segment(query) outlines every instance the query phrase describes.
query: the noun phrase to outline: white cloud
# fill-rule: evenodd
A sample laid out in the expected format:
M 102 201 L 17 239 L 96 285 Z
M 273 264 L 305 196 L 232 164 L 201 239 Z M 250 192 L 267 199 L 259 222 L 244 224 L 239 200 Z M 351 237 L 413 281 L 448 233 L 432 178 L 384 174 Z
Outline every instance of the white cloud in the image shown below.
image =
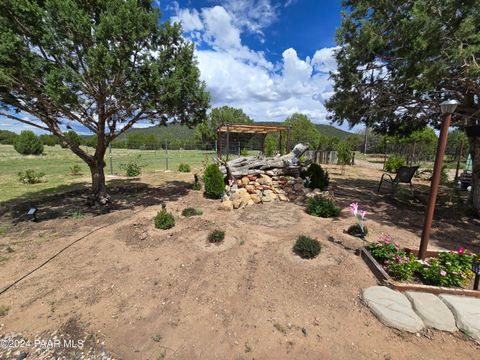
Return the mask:
M 212 106 L 230 105 L 241 108 L 254 119 L 258 121 L 280 121 L 296 112 L 306 114 L 316 122 L 325 122 L 327 113 L 323 104 L 332 94 L 332 86 L 328 78 L 328 72 L 337 69 L 333 53 L 334 48 L 325 48 L 317 50 L 312 58 L 301 59 L 294 48 L 284 50 L 281 61 L 274 64 L 267 60 L 263 52 L 250 49 L 242 43 L 241 33 L 248 30 L 258 32 L 277 18 L 277 8 L 268 1 L 242 0 L 223 2 L 224 6 L 216 6 L 197 10 L 181 9 L 177 7 L 175 21 L 183 21 L 186 36 L 200 43 L 196 51 L 202 78 L 206 83 L 212 97 Z M 263 19 L 257 14 L 265 14 Z M 285 5 L 291 5 L 288 1 Z

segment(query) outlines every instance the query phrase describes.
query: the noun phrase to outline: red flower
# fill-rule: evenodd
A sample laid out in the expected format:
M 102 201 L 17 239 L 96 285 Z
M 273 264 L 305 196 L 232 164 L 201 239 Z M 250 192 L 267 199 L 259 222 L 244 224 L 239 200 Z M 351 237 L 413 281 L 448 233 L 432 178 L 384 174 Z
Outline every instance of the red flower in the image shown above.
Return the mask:
M 463 247 L 460 247 L 457 252 L 459 253 L 457 254 L 464 254 L 465 250 Z

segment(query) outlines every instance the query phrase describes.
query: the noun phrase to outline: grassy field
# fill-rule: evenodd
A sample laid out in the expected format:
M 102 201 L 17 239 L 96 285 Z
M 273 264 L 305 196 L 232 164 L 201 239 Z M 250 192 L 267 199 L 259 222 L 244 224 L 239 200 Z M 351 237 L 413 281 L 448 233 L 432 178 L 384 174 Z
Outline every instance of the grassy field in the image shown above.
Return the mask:
M 19 197 L 25 196 L 32 197 L 72 188 L 79 184 L 90 183 L 90 173 L 86 164 L 68 149 L 63 149 L 59 146 L 52 147 L 46 146 L 43 156 L 27 156 L 18 154 L 11 145 L 0 145 L 0 199 L 0 203 Z M 166 170 L 166 155 L 164 151 L 119 149 L 112 149 L 113 171 L 114 175 L 124 175 L 121 165 L 131 160 L 142 166 L 142 173 L 147 174 Z M 168 150 L 168 169 L 176 171 L 180 163 L 186 163 L 191 165 L 192 171 L 200 169 L 205 158 L 211 158 L 213 152 L 194 150 Z M 18 182 L 18 172 L 27 170 L 31 169 L 45 174 L 41 183 L 28 185 Z M 76 164 L 81 167 L 81 174 L 76 176 L 71 175 L 70 167 Z M 107 164 L 105 173 L 110 174 L 108 152 L 105 160 Z M 93 153 L 93 148 L 87 148 L 88 152 Z

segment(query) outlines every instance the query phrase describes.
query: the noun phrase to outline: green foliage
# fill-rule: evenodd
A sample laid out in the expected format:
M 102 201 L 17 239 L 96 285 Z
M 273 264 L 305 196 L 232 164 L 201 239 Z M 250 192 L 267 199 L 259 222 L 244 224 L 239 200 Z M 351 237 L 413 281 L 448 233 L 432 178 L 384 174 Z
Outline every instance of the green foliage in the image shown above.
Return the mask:
M 192 188 L 192 189 L 197 191 L 201 190 L 201 184 L 199 178 L 200 177 L 196 174 L 194 174 L 194 182 Z
M 306 115 L 298 113 L 295 113 L 285 120 L 284 125 L 291 126 L 290 134 L 291 142 L 292 146 L 299 143 L 309 143 L 312 148 L 316 148 L 318 144 L 318 138 L 319 134 L 316 127 Z
M 166 230 L 171 228 L 175 226 L 175 220 L 173 215 L 166 210 L 166 205 L 162 203 L 162 209 L 157 214 L 154 220 L 155 226 L 158 229 Z
M 199 216 L 203 214 L 203 212 L 201 209 L 195 208 L 185 208 L 182 212 L 182 216 L 186 217 Z
M 398 243 L 392 243 L 391 237 L 385 236 L 383 240 L 374 243 L 370 243 L 367 248 L 372 255 L 384 268 L 393 278 L 403 281 L 410 281 L 414 278 L 422 279 L 426 283 L 431 285 L 451 287 L 464 287 L 468 285 L 473 276 L 471 269 L 473 261 L 477 261 L 480 257 L 461 248 L 454 252 L 441 252 L 437 258 L 427 258 L 423 263 L 417 260 L 413 254 L 408 254 L 404 251 L 400 249 Z
M 189 164 L 185 163 L 180 163 L 178 167 L 178 171 L 180 172 L 184 172 L 187 173 L 191 171 L 191 168 Z
M 36 172 L 36 171 L 32 169 L 28 169 L 22 172 L 18 172 L 18 181 L 23 184 L 35 184 L 40 183 L 42 182 L 42 178 L 45 174 L 41 172 Z
M 219 108 L 213 108 L 208 118 L 197 126 L 195 135 L 197 140 L 206 143 L 213 143 L 216 139 L 217 135 L 216 131 L 222 124 L 252 124 L 253 120 L 240 109 L 227 106 L 223 106 Z
M 309 179 L 307 186 L 312 189 L 316 188 L 324 191 L 328 187 L 329 183 L 329 176 L 328 171 L 324 171 L 322 167 L 316 163 L 312 163 L 307 170 L 306 175 Z
M 465 157 L 468 152 L 468 138 L 463 130 L 455 129 L 455 130 L 449 133 L 448 137 L 446 153 L 450 155 L 458 156 L 459 150 L 460 152 L 461 145 L 463 142 L 463 156 Z
M 218 230 L 216 230 L 212 231 L 208 236 L 208 241 L 212 243 L 219 243 L 223 241 L 225 237 L 225 231 L 216 229 Z
M 340 141 L 336 146 L 337 156 L 337 161 L 338 165 L 350 165 L 352 161 L 352 150 L 351 146 L 348 142 L 344 141 Z
M 134 161 L 131 160 L 126 163 L 120 164 L 120 168 L 124 171 L 126 176 L 129 177 L 135 177 L 140 175 L 141 173 L 141 165 Z
M 405 160 L 402 158 L 396 155 L 392 155 L 388 157 L 386 162 L 385 163 L 385 170 L 388 172 L 392 173 L 396 173 L 397 171 L 400 167 L 405 165 Z
M 72 147 L 76 147 L 80 146 L 81 142 L 81 138 L 80 137 L 75 131 L 71 130 L 67 132 L 66 131 L 65 136 L 67 144 L 65 144 L 61 143 L 61 147 L 64 148 Z
M 265 138 L 265 156 L 270 157 L 275 155 L 275 154 L 278 149 L 278 141 L 274 135 L 272 134 L 268 134 Z
M 43 145 L 48 146 L 54 146 L 58 144 L 59 142 L 57 137 L 53 135 L 49 134 L 43 134 L 39 136 L 39 138 Z
M 249 156 L 249 152 L 248 149 L 244 148 L 242 150 L 241 148 L 240 155 L 243 156 Z
M 151 1 L 106 0 L 102 1 L 27 1 L 5 0 L 0 3 L 0 33 L 2 37 L 0 49 L 0 96 L 2 107 L 11 109 L 19 119 L 32 116 L 40 121 L 36 124 L 43 129 L 50 129 L 58 138 L 62 137 L 61 124 L 86 127 L 96 134 L 99 143 L 94 154 L 77 147 L 74 142 L 68 142 L 78 156 L 88 163 L 103 161 L 108 142 L 138 121 L 149 121 L 165 124 L 169 121 L 193 126 L 205 118 L 209 102 L 209 96 L 202 81 L 195 57 L 194 45 L 183 38 L 181 25 L 160 19 L 160 9 Z M 98 188 L 100 184 L 95 182 L 92 188 Z
M 368 235 L 368 228 L 365 226 L 363 226 L 363 230 L 361 225 L 357 223 L 357 224 L 352 225 L 347 229 L 347 233 L 353 236 L 363 236 L 361 237 Z
M 75 165 L 70 166 L 69 171 L 71 176 L 76 176 L 81 175 L 81 167 L 77 164 L 73 164 Z
M 162 146 L 160 140 L 154 133 L 133 132 L 128 134 L 126 140 L 120 141 L 119 139 L 119 144 L 116 146 L 124 145 L 126 142 L 126 147 L 130 149 L 140 149 L 151 150 L 158 149 Z
M 314 216 L 326 218 L 331 217 L 335 217 L 339 215 L 341 210 L 339 207 L 337 207 L 333 201 L 324 197 L 320 195 L 315 195 L 315 196 L 307 200 L 306 212 L 311 215 Z
M 320 242 L 316 239 L 312 238 L 302 235 L 297 238 L 297 239 L 292 250 L 303 259 L 310 259 L 315 258 L 319 254 L 321 250 L 321 246 Z
M 42 154 L 44 149 L 42 144 L 39 138 L 31 131 L 22 131 L 20 135 L 16 138 L 14 146 L 15 150 L 19 153 L 25 155 L 38 155 Z
M 6 130 L 0 130 L 0 144 L 13 145 L 15 144 L 16 139 L 18 135 L 16 133 Z
M 205 195 L 210 198 L 220 198 L 224 193 L 225 186 L 224 181 L 223 175 L 219 168 L 216 164 L 209 164 L 205 170 L 204 177 L 204 181 Z

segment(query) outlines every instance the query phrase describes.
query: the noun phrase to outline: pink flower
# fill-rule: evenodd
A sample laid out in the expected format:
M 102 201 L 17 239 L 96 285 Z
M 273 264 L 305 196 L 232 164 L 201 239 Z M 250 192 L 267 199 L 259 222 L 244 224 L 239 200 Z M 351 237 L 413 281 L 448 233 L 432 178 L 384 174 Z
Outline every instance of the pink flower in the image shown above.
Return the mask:
M 361 210 L 360 213 L 360 215 L 362 219 L 363 220 L 367 212 L 365 210 Z
M 395 241 L 394 246 L 398 248 L 399 246 L 400 245 L 396 242 Z
M 441 276 L 443 277 L 447 275 L 447 273 L 443 270 L 441 270 L 440 273 Z
M 385 238 L 384 243 L 388 245 L 389 243 L 390 245 L 390 239 Z
M 350 210 L 353 215 L 356 216 L 358 211 L 358 207 L 359 207 L 358 203 L 354 202 L 350 204 Z
M 457 254 L 464 254 L 465 250 L 463 247 L 460 247 L 457 252 L 459 253 Z

